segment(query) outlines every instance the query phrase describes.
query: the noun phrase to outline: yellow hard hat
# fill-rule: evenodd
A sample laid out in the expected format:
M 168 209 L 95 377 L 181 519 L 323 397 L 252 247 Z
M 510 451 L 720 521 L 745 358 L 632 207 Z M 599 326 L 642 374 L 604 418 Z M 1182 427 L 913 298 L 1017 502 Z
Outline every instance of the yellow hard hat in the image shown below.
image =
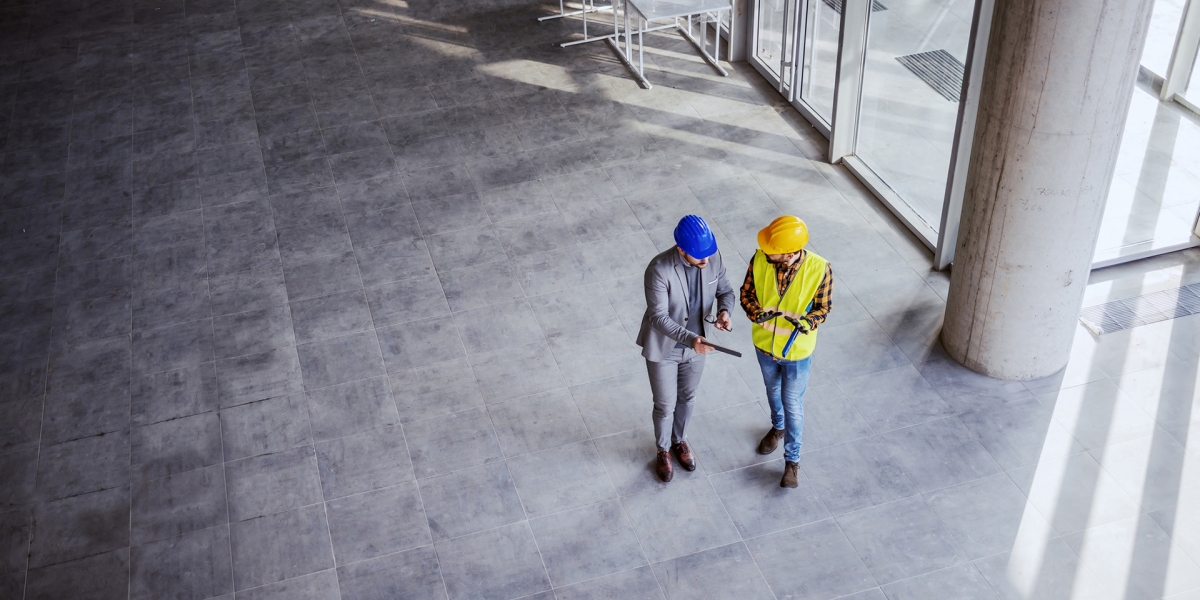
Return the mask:
M 796 216 L 786 215 L 777 218 L 766 227 L 760 230 L 757 238 L 759 246 L 765 254 L 787 254 L 796 252 L 805 247 L 809 240 L 809 236 L 806 224 Z

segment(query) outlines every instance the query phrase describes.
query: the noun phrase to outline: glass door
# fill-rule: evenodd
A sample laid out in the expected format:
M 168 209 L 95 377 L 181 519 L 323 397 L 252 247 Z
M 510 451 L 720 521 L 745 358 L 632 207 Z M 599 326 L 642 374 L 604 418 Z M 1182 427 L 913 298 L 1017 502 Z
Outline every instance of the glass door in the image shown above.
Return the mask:
M 784 94 L 790 89 L 791 83 L 789 75 L 791 64 L 787 51 L 788 42 L 794 43 L 795 33 L 795 15 L 794 6 L 798 0 L 759 0 L 755 7 L 754 63 Z
M 828 126 L 832 119 L 834 91 L 836 80 L 839 31 L 841 18 L 840 1 L 807 0 L 803 20 L 803 40 L 800 49 L 801 70 L 799 74 L 799 101 L 806 105 Z
M 872 10 L 869 20 L 855 154 L 895 192 L 927 230 L 936 233 L 940 224 L 958 123 L 963 78 L 973 17 L 974 0 L 948 0 L 918 10 L 899 3 L 890 4 L 888 10 Z
M 843 0 L 755 0 L 753 11 L 753 30 L 751 64 L 765 77 L 815 126 L 825 134 L 829 135 L 837 66 L 838 39 Z

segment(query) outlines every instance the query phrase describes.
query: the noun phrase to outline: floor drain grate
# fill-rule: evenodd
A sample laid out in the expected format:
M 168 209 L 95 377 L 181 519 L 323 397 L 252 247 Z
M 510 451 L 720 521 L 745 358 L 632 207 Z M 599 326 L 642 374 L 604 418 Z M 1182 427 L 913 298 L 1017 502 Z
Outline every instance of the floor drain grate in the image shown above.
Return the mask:
M 1087 328 L 1098 335 L 1200 313 L 1200 283 L 1153 293 L 1128 299 L 1111 302 L 1086 308 L 1081 311 L 1080 319 Z
M 905 67 L 946 99 L 953 102 L 959 102 L 964 70 L 964 65 L 952 55 L 943 49 L 902 56 L 895 58 Z
M 839 14 L 842 14 L 844 0 L 823 0 L 824 3 Z M 879 12 L 888 10 L 886 6 L 876 0 L 872 0 L 871 7 L 871 12 Z

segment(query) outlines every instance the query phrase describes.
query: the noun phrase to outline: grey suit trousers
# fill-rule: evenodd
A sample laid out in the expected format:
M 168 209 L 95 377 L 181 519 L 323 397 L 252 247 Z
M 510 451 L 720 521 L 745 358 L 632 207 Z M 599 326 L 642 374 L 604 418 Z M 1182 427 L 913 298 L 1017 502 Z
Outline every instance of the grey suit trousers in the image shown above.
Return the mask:
M 706 357 L 686 348 L 675 348 L 661 361 L 646 361 L 654 404 L 652 415 L 657 446 L 659 450 L 668 450 L 671 444 L 686 440 L 686 429 L 694 408 L 696 394 L 703 371 Z

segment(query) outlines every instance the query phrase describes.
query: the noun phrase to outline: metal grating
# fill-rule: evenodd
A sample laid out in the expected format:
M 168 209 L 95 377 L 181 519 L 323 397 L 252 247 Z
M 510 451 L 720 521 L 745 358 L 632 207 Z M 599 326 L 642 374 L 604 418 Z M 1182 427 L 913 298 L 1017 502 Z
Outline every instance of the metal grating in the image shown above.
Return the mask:
M 1194 284 L 1189 286 L 1171 289 L 1090 307 L 1082 309 L 1080 319 L 1086 327 L 1098 335 L 1200 313 L 1200 284 Z
M 842 14 L 844 0 L 823 0 L 824 3 L 839 14 Z M 872 0 L 871 7 L 871 12 L 879 12 L 888 10 L 886 6 L 876 0 Z
M 963 79 L 964 65 L 955 57 L 943 49 L 896 57 L 898 61 L 947 100 L 954 102 L 959 102 Z

